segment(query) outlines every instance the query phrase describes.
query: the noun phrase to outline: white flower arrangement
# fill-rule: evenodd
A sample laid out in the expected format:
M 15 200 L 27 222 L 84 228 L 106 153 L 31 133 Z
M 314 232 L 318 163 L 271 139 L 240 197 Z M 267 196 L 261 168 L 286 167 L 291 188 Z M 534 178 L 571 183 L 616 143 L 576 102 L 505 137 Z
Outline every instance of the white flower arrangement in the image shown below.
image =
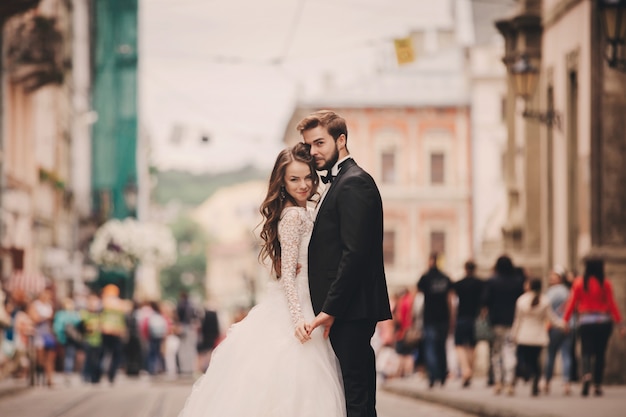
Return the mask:
M 172 265 L 176 260 L 177 252 L 175 239 L 170 231 L 166 226 L 157 224 L 140 222 L 131 218 L 123 220 L 112 219 L 103 224 L 96 232 L 90 248 L 90 257 L 98 265 L 108 267 L 118 267 L 129 270 L 137 267 L 139 263 L 160 268 Z

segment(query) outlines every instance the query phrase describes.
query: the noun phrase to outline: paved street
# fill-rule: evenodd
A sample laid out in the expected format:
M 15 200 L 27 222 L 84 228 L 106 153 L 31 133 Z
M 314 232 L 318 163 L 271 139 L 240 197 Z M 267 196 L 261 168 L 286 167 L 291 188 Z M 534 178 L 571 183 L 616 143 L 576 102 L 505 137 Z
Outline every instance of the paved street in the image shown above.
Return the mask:
M 567 397 L 562 394 L 560 381 L 555 381 L 552 394 L 546 395 L 542 394 L 537 397 L 530 397 L 530 385 L 519 384 L 514 396 L 502 395 L 496 396 L 491 388 L 487 388 L 485 378 L 477 378 L 470 388 L 462 388 L 459 380 L 452 380 L 443 387 L 428 388 L 428 381 L 421 375 L 416 375 L 409 378 L 391 380 L 382 385 L 382 390 L 435 404 L 440 404 L 480 416 L 487 417 L 500 417 L 504 416 L 515 417 L 605 417 L 623 416 L 626 403 L 626 386 L 604 386 L 604 395 L 599 398 L 592 395 L 586 398 L 580 397 L 580 384 L 573 384 L 573 394 Z
M 54 389 L 40 388 L 27 389 L 0 397 L 0 416 L 38 417 L 176 417 L 183 405 L 191 387 L 191 382 L 152 382 L 146 379 L 138 380 L 130 380 L 123 378 L 111 388 L 107 383 L 94 387 L 75 384 L 71 387 L 66 387 L 60 384 Z M 379 417 L 471 417 L 471 415 L 441 406 L 382 391 L 379 395 Z
M 459 380 L 452 380 L 443 387 L 428 389 L 427 381 L 420 374 L 410 378 L 390 380 L 381 385 L 378 397 L 379 417 L 470 417 L 474 416 L 493 417 L 610 417 L 623 415 L 626 395 L 626 386 L 606 386 L 604 397 L 580 398 L 579 385 L 575 384 L 573 394 L 568 397 L 562 395 L 558 381 L 554 385 L 554 392 L 548 396 L 542 394 L 536 398 L 531 397 L 528 386 L 521 384 L 513 397 L 506 395 L 494 396 L 491 389 L 486 387 L 485 379 L 477 378 L 469 389 L 461 389 Z M 156 381 L 145 378 L 131 380 L 122 375 L 113 387 L 104 382 L 98 386 L 85 386 L 75 379 L 69 387 L 64 385 L 62 375 L 57 375 L 55 388 L 51 389 L 40 387 L 28 388 L 21 384 L 12 384 L 10 380 L 0 381 L 0 416 L 33 417 L 177 417 L 191 389 L 191 380 L 182 380 L 174 382 Z

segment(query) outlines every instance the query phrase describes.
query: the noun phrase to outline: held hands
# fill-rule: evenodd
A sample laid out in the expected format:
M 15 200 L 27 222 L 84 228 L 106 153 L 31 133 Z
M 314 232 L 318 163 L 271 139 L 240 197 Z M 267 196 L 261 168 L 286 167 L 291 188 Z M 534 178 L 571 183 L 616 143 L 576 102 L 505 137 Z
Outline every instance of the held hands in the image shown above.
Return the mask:
M 329 333 L 335 319 L 335 317 L 328 314 L 324 312 L 320 312 L 309 326 L 311 327 L 308 333 L 310 335 L 314 329 L 320 326 L 324 327 L 324 331 L 323 336 L 326 340 L 329 336 Z

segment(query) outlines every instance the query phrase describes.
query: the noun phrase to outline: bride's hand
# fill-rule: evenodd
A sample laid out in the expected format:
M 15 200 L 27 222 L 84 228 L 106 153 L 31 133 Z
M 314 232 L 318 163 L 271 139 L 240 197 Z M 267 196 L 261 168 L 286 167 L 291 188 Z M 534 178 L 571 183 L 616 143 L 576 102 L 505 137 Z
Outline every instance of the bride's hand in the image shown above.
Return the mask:
M 295 335 L 298 340 L 303 344 L 307 342 L 307 341 L 311 339 L 309 332 L 310 325 L 309 324 L 302 321 L 302 322 L 298 323 L 298 324 L 295 329 Z

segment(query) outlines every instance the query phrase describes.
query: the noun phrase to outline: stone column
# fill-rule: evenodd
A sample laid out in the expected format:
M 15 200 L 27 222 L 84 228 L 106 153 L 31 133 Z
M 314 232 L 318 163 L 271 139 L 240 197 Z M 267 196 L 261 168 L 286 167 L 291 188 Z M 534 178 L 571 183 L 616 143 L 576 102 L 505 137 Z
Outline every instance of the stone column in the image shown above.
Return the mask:
M 608 67 L 602 54 L 603 48 L 592 48 L 592 102 L 591 174 L 592 244 L 591 255 L 602 257 L 605 261 L 605 273 L 613 285 L 616 302 L 623 318 L 626 314 L 626 167 L 623 160 L 626 149 L 626 74 Z M 610 339 L 605 370 L 606 383 L 626 383 L 626 341 L 615 334 Z M 596 10 L 592 8 L 592 36 L 599 46 L 602 42 Z

